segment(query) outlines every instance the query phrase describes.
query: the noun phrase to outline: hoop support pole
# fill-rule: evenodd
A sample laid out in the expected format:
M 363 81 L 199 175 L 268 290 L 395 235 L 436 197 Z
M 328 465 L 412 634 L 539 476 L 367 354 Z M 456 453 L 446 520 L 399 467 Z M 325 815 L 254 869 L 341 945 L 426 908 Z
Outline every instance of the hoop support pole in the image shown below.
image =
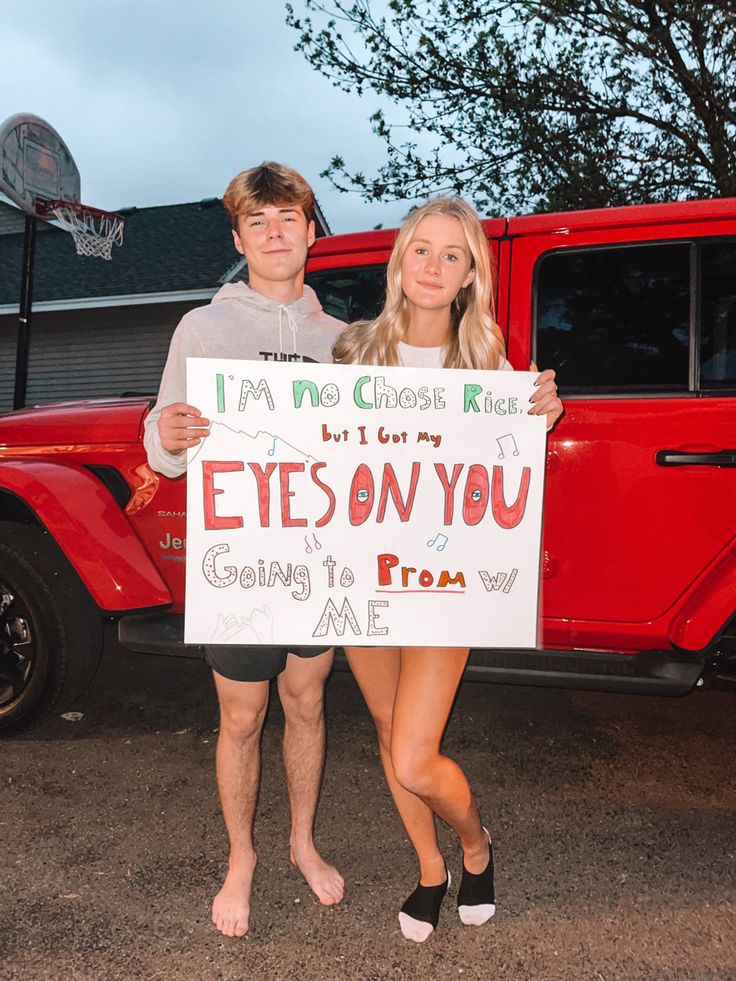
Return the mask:
M 33 279 L 37 218 L 27 213 L 25 221 L 24 247 L 17 343 L 13 409 L 25 407 L 31 330 Z

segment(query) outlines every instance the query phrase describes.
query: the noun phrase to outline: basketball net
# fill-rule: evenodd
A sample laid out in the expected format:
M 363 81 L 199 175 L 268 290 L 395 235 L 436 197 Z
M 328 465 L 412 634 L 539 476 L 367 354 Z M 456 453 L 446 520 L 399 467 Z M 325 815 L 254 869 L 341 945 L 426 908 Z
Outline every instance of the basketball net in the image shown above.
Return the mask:
M 64 230 L 71 234 L 75 245 L 77 254 L 87 256 L 92 256 L 110 260 L 113 245 L 121 245 L 123 241 L 124 218 L 119 214 L 105 211 L 71 201 L 54 200 L 43 203 L 43 209 L 49 218 L 53 216 Z

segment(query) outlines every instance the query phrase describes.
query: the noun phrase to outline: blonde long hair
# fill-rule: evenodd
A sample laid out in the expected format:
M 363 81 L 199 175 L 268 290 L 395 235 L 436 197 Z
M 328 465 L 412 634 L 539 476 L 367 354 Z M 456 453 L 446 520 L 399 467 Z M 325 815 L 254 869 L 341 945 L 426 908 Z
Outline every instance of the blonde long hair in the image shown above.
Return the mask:
M 351 364 L 400 365 L 398 344 L 404 337 L 409 325 L 409 306 L 401 284 L 401 263 L 419 223 L 428 215 L 451 216 L 460 222 L 468 244 L 475 274 L 470 284 L 460 290 L 451 306 L 451 336 L 445 347 L 443 366 L 449 368 L 497 369 L 506 350 L 503 337 L 493 315 L 492 275 L 488 243 L 480 221 L 475 211 L 459 197 L 442 196 L 432 199 L 411 213 L 399 231 L 387 268 L 387 293 L 383 309 L 373 321 L 355 322 L 344 330 L 333 348 L 333 358 L 336 363 Z

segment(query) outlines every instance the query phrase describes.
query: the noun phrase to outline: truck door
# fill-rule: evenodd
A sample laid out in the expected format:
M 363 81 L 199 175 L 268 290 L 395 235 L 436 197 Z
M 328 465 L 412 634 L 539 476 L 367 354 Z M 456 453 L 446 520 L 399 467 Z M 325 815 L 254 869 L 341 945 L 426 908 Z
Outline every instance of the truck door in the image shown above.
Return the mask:
M 549 438 L 543 549 L 542 605 L 544 645 L 629 650 L 667 646 L 668 627 L 693 585 L 736 541 L 736 226 L 735 218 L 576 228 L 573 215 L 568 228 L 534 230 L 535 218 L 510 220 L 509 357 L 516 368 L 526 367 L 532 355 L 540 367 L 555 367 L 566 414 Z

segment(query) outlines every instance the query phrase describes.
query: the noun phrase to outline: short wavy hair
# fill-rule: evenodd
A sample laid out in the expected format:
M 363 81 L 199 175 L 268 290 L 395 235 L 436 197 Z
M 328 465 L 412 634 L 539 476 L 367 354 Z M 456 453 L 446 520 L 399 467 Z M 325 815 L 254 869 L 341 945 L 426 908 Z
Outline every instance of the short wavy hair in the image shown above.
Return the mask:
M 274 162 L 268 161 L 239 173 L 228 184 L 223 198 L 223 202 L 233 228 L 237 232 L 239 216 L 247 216 L 267 206 L 297 206 L 301 208 L 308 222 L 313 220 L 315 215 L 315 199 L 313 190 L 309 184 L 296 170 Z

